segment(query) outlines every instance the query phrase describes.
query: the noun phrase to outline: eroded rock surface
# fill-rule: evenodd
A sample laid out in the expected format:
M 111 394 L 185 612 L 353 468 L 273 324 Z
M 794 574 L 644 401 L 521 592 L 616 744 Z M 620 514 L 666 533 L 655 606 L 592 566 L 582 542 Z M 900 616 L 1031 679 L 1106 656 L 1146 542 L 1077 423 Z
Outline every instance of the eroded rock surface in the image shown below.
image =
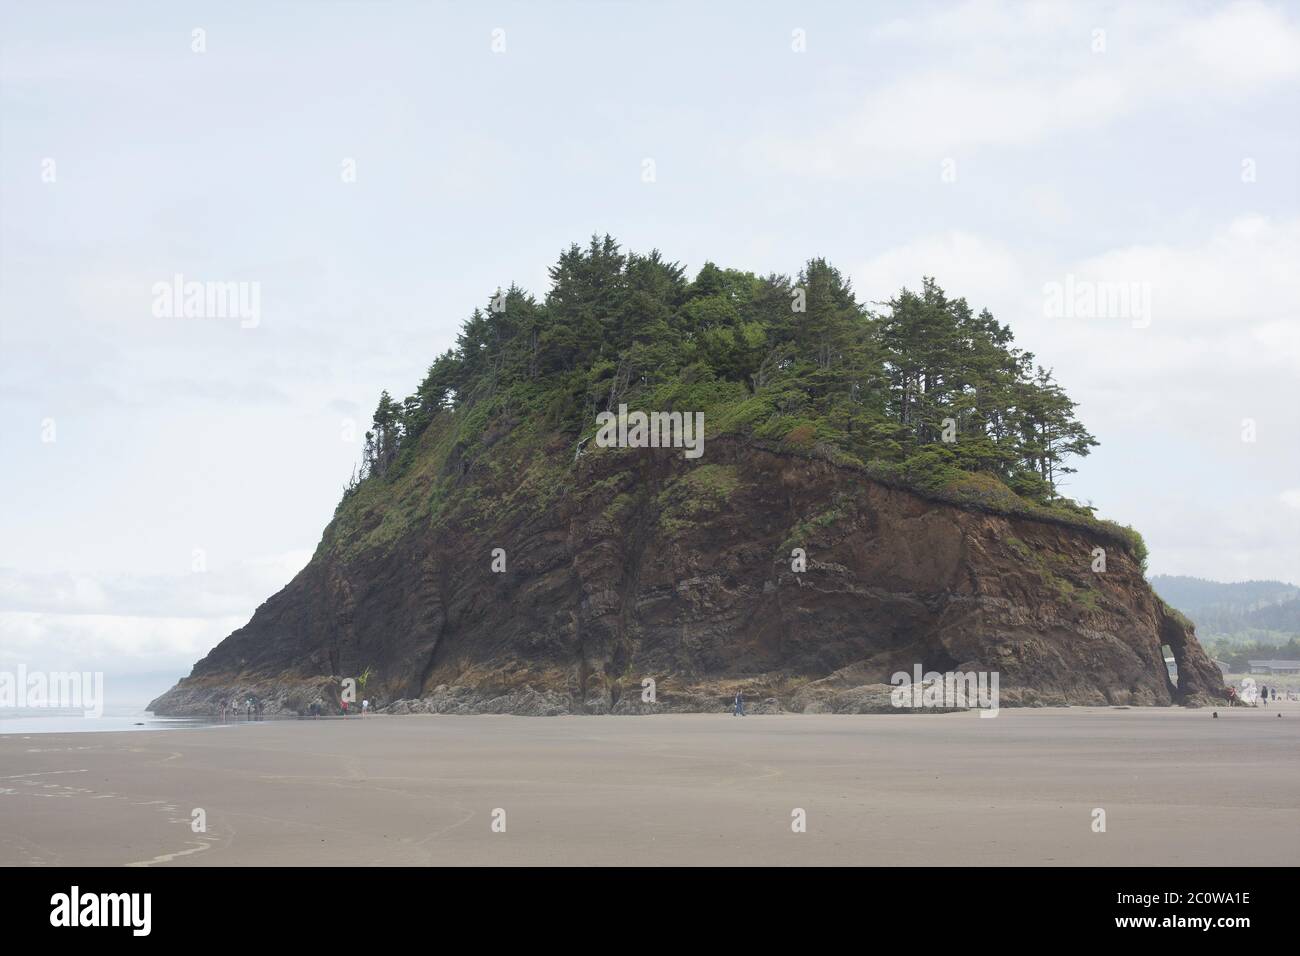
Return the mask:
M 895 671 L 997 671 L 1003 706 L 1057 704 L 1164 705 L 1220 698 L 1223 681 L 1186 622 L 1155 597 L 1135 560 L 1118 541 L 1066 524 L 955 507 L 867 479 L 859 472 L 824 461 L 719 439 L 697 463 L 670 449 L 600 450 L 573 461 L 572 448 L 555 445 L 562 486 L 543 496 L 521 479 L 531 464 L 505 455 L 445 464 L 443 473 L 409 479 L 393 499 L 332 523 L 310 564 L 150 708 L 161 714 L 212 714 L 224 699 L 257 696 L 268 713 L 305 713 L 317 697 L 336 712 L 341 679 L 368 673 L 362 695 L 401 713 L 619 714 L 724 709 L 740 690 L 750 711 L 861 712 L 888 709 L 888 682 Z M 455 508 L 436 510 L 451 467 L 470 492 Z M 1166 674 L 1162 644 L 1178 659 L 1179 687 Z M 1093 549 L 1106 548 L 1106 572 L 1092 571 Z M 506 572 L 492 572 L 493 548 L 505 549 Z M 792 571 L 793 548 L 807 551 L 806 571 Z M 655 703 L 641 700 L 646 679 L 655 681 Z M 396 509 L 438 520 L 395 519 Z

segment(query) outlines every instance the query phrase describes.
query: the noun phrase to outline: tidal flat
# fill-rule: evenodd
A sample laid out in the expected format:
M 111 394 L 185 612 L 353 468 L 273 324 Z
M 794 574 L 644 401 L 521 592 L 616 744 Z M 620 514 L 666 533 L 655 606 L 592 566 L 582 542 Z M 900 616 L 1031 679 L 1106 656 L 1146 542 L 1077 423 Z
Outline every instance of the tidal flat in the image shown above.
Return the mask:
M 386 716 L 257 722 L 232 727 L 154 732 L 0 735 L 0 865 L 347 866 L 390 865 L 1037 865 L 1285 865 L 1300 859 L 1300 833 L 1295 826 L 1300 780 L 1300 702 L 1263 709 L 1153 708 L 1007 708 L 990 720 L 975 713 L 875 715 L 665 715 L 641 717 Z

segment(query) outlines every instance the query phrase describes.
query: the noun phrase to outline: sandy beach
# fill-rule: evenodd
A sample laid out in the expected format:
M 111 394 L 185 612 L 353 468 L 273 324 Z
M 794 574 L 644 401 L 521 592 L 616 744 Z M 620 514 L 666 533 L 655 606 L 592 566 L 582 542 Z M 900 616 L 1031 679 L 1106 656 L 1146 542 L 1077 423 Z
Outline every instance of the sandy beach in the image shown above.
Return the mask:
M 285 721 L 164 732 L 0 735 L 0 865 L 310 865 L 329 866 L 489 864 L 958 865 L 1282 865 L 1300 861 L 1300 836 L 1295 826 L 1300 780 L 1300 703 L 1263 710 L 1210 710 L 1092 708 L 1004 710 L 994 719 L 975 714 L 858 716 L 448 717 L 417 716 Z M 1094 807 L 1106 812 L 1106 833 L 1092 832 Z M 791 831 L 795 808 L 806 812 L 806 832 Z M 202 809 L 207 832 L 192 831 L 195 809 Z

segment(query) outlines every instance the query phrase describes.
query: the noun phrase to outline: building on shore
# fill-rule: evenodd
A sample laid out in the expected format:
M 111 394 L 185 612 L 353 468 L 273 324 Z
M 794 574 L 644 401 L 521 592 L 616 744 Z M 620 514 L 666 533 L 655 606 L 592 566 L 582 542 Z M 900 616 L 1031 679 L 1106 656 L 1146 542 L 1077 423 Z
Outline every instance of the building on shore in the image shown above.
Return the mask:
M 1249 660 L 1249 673 L 1254 674 L 1279 675 L 1284 674 L 1300 674 L 1300 661 L 1280 660 Z

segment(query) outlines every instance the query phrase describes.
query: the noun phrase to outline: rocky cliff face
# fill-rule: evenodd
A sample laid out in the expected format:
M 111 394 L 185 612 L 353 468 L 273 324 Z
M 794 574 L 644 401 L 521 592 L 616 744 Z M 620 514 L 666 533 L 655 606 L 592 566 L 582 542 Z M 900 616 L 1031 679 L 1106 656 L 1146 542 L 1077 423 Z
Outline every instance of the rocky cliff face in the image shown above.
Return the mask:
M 995 671 L 1000 677 L 1001 704 L 1166 704 L 1221 697 L 1222 680 L 1185 621 L 1155 598 L 1135 560 L 1119 541 L 1067 524 L 956 507 L 868 479 L 859 471 L 811 457 L 726 439 L 711 440 L 698 462 L 673 449 L 593 449 L 574 460 L 572 444 L 551 438 L 543 453 L 489 434 L 472 453 L 444 444 L 440 453 L 393 488 L 368 491 L 343 505 L 307 568 L 194 667 L 192 674 L 150 706 L 159 714 L 211 714 L 224 698 L 258 696 L 270 712 L 305 711 L 319 695 L 335 711 L 341 679 L 369 673 L 360 693 L 399 712 L 630 713 L 657 710 L 721 710 L 738 690 L 761 709 L 857 711 L 889 709 L 886 684 L 896 671 Z M 1166 674 L 1162 644 L 1177 658 L 1178 686 Z M 1105 548 L 1106 571 L 1093 571 L 1095 548 Z M 641 699 L 646 680 L 654 680 L 656 703 Z M 794 548 L 806 552 L 806 570 L 795 570 Z

